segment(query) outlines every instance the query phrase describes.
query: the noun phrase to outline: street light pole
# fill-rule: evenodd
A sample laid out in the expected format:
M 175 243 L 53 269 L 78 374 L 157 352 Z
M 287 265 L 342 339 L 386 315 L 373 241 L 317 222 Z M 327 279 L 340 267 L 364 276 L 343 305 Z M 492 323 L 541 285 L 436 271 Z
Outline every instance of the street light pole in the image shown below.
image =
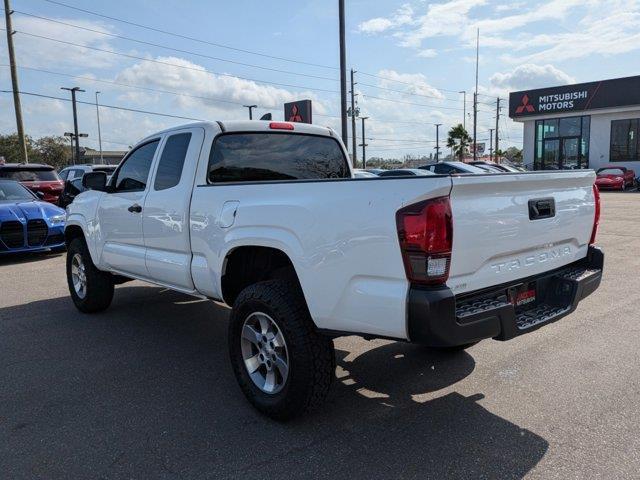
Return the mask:
M 463 127 L 466 131 L 466 92 L 465 90 L 458 92 L 463 94 Z
M 363 169 L 366 169 L 366 146 L 369 146 L 366 142 L 365 131 L 365 120 L 369 118 L 370 117 L 361 117 L 362 125 L 362 144 L 360 144 L 362 147 L 362 161 Z
M 257 108 L 257 105 L 242 105 L 246 108 L 248 108 L 249 112 L 249 119 L 252 120 L 252 112 L 253 108 Z
M 101 137 L 101 133 L 100 118 L 99 111 L 98 96 L 101 92 L 96 90 L 95 94 L 95 98 L 97 119 L 98 135 L 99 143 L 100 159 L 101 163 L 104 163 L 103 159 L 103 155 Z
M 75 153 L 74 164 L 80 160 L 79 134 L 78 131 L 77 110 L 76 101 L 76 92 L 84 92 L 86 91 L 77 87 L 70 88 L 66 87 L 61 87 L 61 89 L 66 90 L 71 92 L 74 123 L 75 147 Z
M 489 146 L 490 161 L 494 160 L 493 159 L 493 135 L 494 129 L 492 128 L 493 129 L 489 129 L 490 133 L 490 148 Z
M 354 75 L 356 72 L 351 68 L 351 108 L 349 113 L 351 117 L 352 133 L 352 162 L 355 169 L 357 162 L 357 151 L 356 118 L 359 112 L 356 110 L 355 103 L 355 94 L 354 87 L 355 89 Z
M 339 33 L 340 55 L 340 72 L 341 112 L 341 127 L 343 143 L 347 144 L 348 139 L 347 120 L 347 98 L 346 75 L 346 57 L 345 34 L 345 21 L 344 0 L 339 0 Z
M 439 140 L 439 127 L 443 124 L 435 124 L 436 128 L 436 162 L 439 162 L 439 155 L 440 151 Z

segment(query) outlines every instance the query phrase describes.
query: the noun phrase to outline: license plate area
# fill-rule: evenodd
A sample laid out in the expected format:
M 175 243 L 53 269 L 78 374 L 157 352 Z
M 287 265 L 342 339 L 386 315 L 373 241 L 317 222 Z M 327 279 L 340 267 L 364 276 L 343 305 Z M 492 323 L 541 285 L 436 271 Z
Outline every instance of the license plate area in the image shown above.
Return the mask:
M 537 305 L 537 282 L 527 282 L 507 289 L 507 296 L 510 303 L 514 306 L 516 313 L 530 309 Z

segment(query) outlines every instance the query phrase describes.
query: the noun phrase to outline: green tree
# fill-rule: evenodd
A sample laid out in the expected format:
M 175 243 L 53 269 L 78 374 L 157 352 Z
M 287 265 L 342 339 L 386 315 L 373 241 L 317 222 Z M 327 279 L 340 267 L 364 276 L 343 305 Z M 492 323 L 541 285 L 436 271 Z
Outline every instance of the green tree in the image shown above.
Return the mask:
M 41 138 L 34 142 L 34 162 L 43 163 L 54 166 L 57 170 L 69 164 L 71 159 L 71 153 L 69 144 L 64 137 L 56 136 L 46 136 Z
M 19 163 L 23 161 L 17 133 L 0 136 L 0 156 L 4 156 L 6 163 Z M 29 157 L 33 154 L 32 141 L 28 135 L 26 139 L 27 149 Z
M 452 148 L 454 155 L 460 160 L 462 160 L 464 156 L 468 151 L 471 140 L 470 136 L 462 124 L 458 124 L 450 129 L 448 133 L 447 147 Z
M 504 155 L 507 159 L 513 163 L 518 164 L 522 164 L 523 160 L 523 150 L 513 146 L 507 149 L 504 153 Z
M 64 137 L 56 136 L 46 136 L 34 141 L 31 137 L 27 136 L 26 143 L 30 163 L 41 163 L 51 165 L 58 169 L 63 167 L 69 164 L 71 159 L 71 151 L 68 143 Z M 20 148 L 17 134 L 10 134 L 8 135 L 0 135 L 0 156 L 4 156 L 6 163 L 19 163 L 23 161 Z

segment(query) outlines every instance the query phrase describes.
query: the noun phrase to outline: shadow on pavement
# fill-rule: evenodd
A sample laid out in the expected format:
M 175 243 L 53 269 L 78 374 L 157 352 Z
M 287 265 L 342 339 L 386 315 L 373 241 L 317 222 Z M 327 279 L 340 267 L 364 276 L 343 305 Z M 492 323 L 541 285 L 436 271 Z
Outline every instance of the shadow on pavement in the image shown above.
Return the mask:
M 21 264 L 40 261 L 50 259 L 64 254 L 65 252 L 41 251 L 39 252 L 8 253 L 0 253 L 0 266 Z
M 444 354 L 401 343 L 350 341 L 354 351 L 345 351 L 341 340 L 338 351 L 338 376 L 326 406 L 313 415 L 281 425 L 257 414 L 247 403 L 236 384 L 227 358 L 226 333 L 228 309 L 155 287 L 119 286 L 113 306 L 105 313 L 89 316 L 78 313 L 68 298 L 58 298 L 0 309 L 0 469 L 7 478 L 302 478 L 521 478 L 543 458 L 549 444 L 542 438 L 487 411 L 480 404 L 481 394 L 466 397 L 454 391 L 426 400 L 419 396 L 449 387 L 472 373 L 475 364 L 468 353 Z

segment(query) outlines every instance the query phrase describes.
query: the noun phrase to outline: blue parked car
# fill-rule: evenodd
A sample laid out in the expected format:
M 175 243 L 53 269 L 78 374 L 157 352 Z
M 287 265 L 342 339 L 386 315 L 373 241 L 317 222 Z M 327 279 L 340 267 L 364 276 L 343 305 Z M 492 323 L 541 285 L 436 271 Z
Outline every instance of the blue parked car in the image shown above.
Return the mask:
M 49 249 L 56 250 L 64 249 L 65 245 L 64 231 L 65 219 L 65 210 L 47 202 L 41 201 L 38 196 L 16 181 L 0 179 L 0 254 L 19 252 L 40 251 Z

